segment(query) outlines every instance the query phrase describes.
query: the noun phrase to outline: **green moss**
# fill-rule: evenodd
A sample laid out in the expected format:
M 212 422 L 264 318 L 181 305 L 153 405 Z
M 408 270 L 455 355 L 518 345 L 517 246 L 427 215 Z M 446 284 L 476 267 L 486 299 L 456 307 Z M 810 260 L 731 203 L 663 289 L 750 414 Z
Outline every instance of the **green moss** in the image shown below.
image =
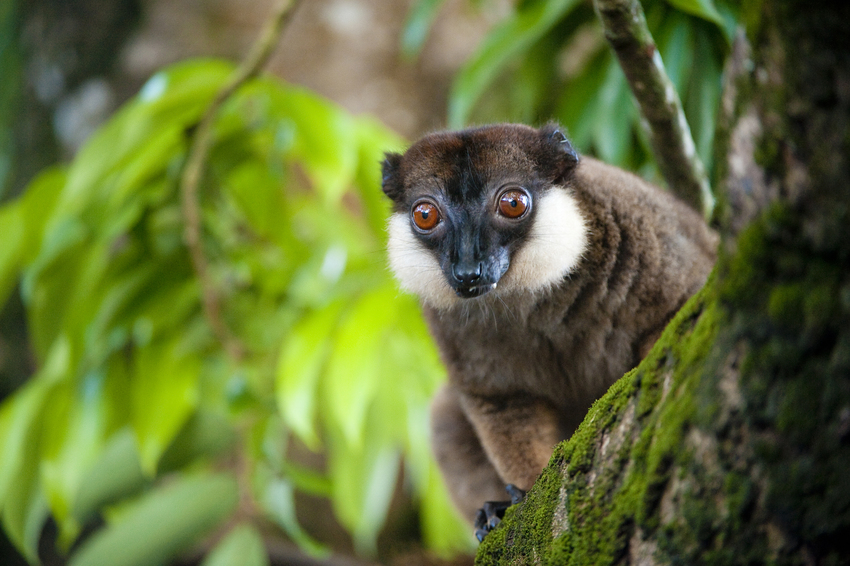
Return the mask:
M 551 527 L 555 510 L 558 504 L 559 488 L 561 481 L 559 471 L 563 462 L 560 453 L 556 450 L 548 466 L 538 479 L 533 489 L 522 503 L 507 510 L 503 523 L 509 528 L 500 527 L 491 532 L 481 545 L 475 563 L 481 565 L 508 564 L 523 564 L 532 562 L 531 557 L 545 553 L 552 540 Z M 515 514 L 521 514 L 520 522 L 516 522 Z
M 752 304 L 738 304 L 738 324 L 734 330 L 736 340 L 746 340 L 751 346 L 740 380 L 745 401 L 753 410 L 748 418 L 752 426 L 778 433 L 763 437 L 754 451 L 770 482 L 765 504 L 770 512 L 782 518 L 787 529 L 812 548 L 839 548 L 845 553 L 850 550 L 839 534 L 850 529 L 850 483 L 837 475 L 837 469 L 850 463 L 850 449 L 837 431 L 846 407 L 850 407 L 850 383 L 847 378 L 850 338 L 850 317 L 839 292 L 850 282 L 850 241 L 832 239 L 832 247 L 823 246 L 823 240 L 813 240 L 801 221 L 791 218 L 782 231 L 765 230 L 768 219 L 762 220 L 763 248 L 771 250 L 771 256 L 762 262 L 765 274 L 754 292 L 770 297 L 766 311 Z M 848 219 L 829 215 L 833 221 L 845 226 Z M 830 227 L 821 225 L 821 230 L 829 232 Z M 823 553 L 827 558 L 836 550 Z
M 768 301 L 768 314 L 775 321 L 781 324 L 792 325 L 801 319 L 803 315 L 803 308 L 805 297 L 805 288 L 799 283 L 794 284 L 778 285 L 771 290 Z

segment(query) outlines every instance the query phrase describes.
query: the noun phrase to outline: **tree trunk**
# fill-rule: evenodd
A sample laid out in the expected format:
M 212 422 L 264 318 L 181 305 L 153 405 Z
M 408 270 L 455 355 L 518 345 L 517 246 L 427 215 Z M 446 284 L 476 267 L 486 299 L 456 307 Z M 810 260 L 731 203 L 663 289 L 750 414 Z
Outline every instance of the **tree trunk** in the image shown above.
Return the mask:
M 572 439 L 557 448 L 550 463 L 528 496 L 482 544 L 476 560 L 481 564 L 850 564 L 850 178 L 850 6 L 844 2 L 765 0 L 745 3 L 744 15 L 750 47 L 736 46 L 724 101 L 720 155 L 727 155 L 719 192 L 723 240 L 718 264 L 705 289 L 678 314 L 649 356 L 596 403 Z

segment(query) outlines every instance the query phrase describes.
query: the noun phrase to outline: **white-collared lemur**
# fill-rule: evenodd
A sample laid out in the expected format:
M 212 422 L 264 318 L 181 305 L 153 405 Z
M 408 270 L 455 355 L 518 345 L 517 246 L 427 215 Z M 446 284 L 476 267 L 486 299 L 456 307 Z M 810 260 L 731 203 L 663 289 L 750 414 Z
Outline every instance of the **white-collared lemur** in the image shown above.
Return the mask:
M 432 402 L 432 441 L 436 457 L 455 504 L 474 524 L 479 540 L 496 524 L 510 501 L 501 502 L 507 485 L 514 502 L 528 490 L 550 458 L 554 445 L 572 434 L 593 402 L 647 353 L 675 312 L 703 285 L 715 260 L 717 238 L 697 213 L 666 192 L 632 174 L 579 155 L 554 124 L 542 128 L 505 124 L 427 135 L 402 154 L 388 154 L 383 164 L 383 190 L 393 202 L 388 245 L 390 267 L 404 289 L 419 295 L 431 331 L 448 371 L 449 381 Z

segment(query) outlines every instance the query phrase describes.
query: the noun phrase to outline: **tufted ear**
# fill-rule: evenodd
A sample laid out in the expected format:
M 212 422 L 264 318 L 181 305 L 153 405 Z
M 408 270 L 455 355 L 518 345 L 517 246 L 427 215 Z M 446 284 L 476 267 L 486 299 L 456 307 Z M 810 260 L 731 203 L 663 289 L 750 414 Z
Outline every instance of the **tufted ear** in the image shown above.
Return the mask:
M 569 180 L 580 160 L 578 153 L 564 133 L 562 128 L 556 123 L 551 122 L 539 129 L 539 131 L 543 142 L 549 151 L 552 158 L 551 169 L 551 173 L 555 183 L 560 184 Z
M 381 165 L 382 173 L 382 190 L 392 201 L 397 201 L 401 196 L 403 192 L 399 169 L 402 157 L 400 154 L 387 152 Z

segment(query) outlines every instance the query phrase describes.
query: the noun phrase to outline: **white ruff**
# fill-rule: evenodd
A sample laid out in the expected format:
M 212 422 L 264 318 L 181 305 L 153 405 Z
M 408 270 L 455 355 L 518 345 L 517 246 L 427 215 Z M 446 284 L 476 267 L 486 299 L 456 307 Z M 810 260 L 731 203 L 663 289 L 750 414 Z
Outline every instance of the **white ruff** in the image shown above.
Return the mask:
M 535 293 L 547 290 L 558 283 L 576 267 L 587 244 L 586 225 L 575 201 L 563 188 L 553 188 L 545 193 L 540 200 L 534 203 L 536 214 L 533 225 L 524 244 L 513 256 L 508 270 L 498 283 L 498 288 L 484 296 L 504 295 L 518 293 Z M 442 310 L 450 308 L 472 299 L 460 299 L 446 280 L 433 253 L 422 245 L 412 232 L 407 214 L 395 213 L 390 217 L 388 227 L 388 251 L 390 267 L 403 290 L 417 295 L 431 307 Z
M 587 231 L 585 222 L 574 199 L 564 188 L 553 188 L 546 192 L 541 199 L 533 204 L 536 208 L 536 217 L 524 244 L 512 257 L 510 267 L 499 283 L 499 290 L 506 292 L 527 292 L 534 293 L 546 290 L 559 283 L 577 266 L 587 244 Z
M 460 300 L 447 282 L 433 253 L 425 247 L 414 235 L 407 214 L 395 213 L 390 216 L 388 227 L 388 253 L 390 266 L 402 289 L 418 296 L 428 304 L 439 309 L 445 309 L 457 304 Z

